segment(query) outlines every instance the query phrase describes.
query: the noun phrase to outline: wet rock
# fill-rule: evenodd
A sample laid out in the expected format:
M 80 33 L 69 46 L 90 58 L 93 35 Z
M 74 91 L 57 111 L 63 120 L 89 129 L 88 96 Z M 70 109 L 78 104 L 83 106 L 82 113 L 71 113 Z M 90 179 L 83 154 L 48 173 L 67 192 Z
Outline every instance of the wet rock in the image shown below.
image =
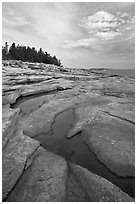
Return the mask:
M 113 172 L 120 176 L 126 177 L 127 176 L 134 176 L 135 174 L 135 154 L 134 156 L 135 146 L 134 137 L 135 131 L 134 126 L 132 123 L 115 118 L 103 113 L 97 115 L 94 119 L 94 121 L 82 130 L 82 134 L 85 139 L 85 141 L 90 148 L 96 155 L 99 160 L 104 164 Z
M 12 190 L 20 178 L 23 173 L 25 168 L 26 168 L 26 163 L 28 159 L 38 147 L 39 146 L 39 142 L 34 140 L 29 137 L 25 136 L 22 132 L 18 132 L 15 136 L 11 137 L 8 143 L 4 149 L 3 154 L 2 163 L 3 161 L 2 170 L 3 170 L 2 175 L 3 196 L 3 199 L 7 198 L 6 197 Z
M 68 109 L 74 106 L 74 101 L 72 101 L 69 99 L 61 99 L 59 100 L 52 100 L 48 103 L 45 104 L 37 110 L 31 114 L 30 114 L 28 118 L 28 123 L 26 120 L 26 125 L 24 128 L 24 132 L 25 134 L 30 136 L 31 137 L 36 138 L 38 135 L 47 133 L 50 131 L 51 125 L 54 121 L 55 116 L 66 109 Z
M 101 91 L 103 95 L 108 95 L 110 96 L 121 97 L 119 98 L 124 97 L 122 98 L 127 97 L 134 97 L 135 92 L 134 87 L 132 84 L 128 83 L 128 80 L 125 80 L 125 79 L 121 81 L 122 80 L 117 80 L 117 77 L 115 83 L 113 80 L 110 84 L 108 81 L 105 85 L 104 83 L 103 89 Z
M 10 104 L 14 103 L 16 100 L 21 94 L 21 88 L 17 88 L 17 89 L 11 92 L 6 92 L 3 94 L 2 103 L 3 105 Z
M 21 62 L 17 65 L 20 67 L 24 69 L 27 69 L 28 67 L 28 63 Z
M 24 202 L 46 202 L 50 201 L 54 202 L 69 201 L 73 202 L 76 201 L 94 201 L 98 202 L 101 201 L 135 201 L 124 193 L 118 188 L 106 180 L 96 175 L 95 175 L 80 167 L 70 163 L 69 164 L 62 158 L 47 151 L 40 147 L 26 163 L 26 169 L 19 181 L 16 185 L 13 191 L 7 197 L 6 201 L 11 202 L 19 202 L 17 201 Z
M 41 94 L 31 95 L 30 97 L 30 95 L 25 97 L 21 96 L 16 100 L 16 102 L 10 105 L 11 108 L 16 109 L 18 107 L 22 113 L 29 115 L 32 112 L 36 110 L 41 107 L 44 103 L 48 103 L 55 95 L 54 91 L 53 93 L 49 94 L 47 94 L 43 95 L 43 93 Z
M 24 90 L 22 88 L 22 92 L 21 95 L 24 96 L 32 94 L 44 93 L 48 92 L 46 93 L 56 90 L 60 90 L 72 88 L 72 85 L 71 84 L 66 82 L 67 83 L 57 80 L 59 81 L 54 81 L 54 83 L 52 84 L 47 84 L 46 82 L 46 87 L 44 83 L 41 84 L 31 85 L 26 86 Z
M 3 61 L 3 94 L 3 150 L 3 197 L 4 201 L 31 201 L 44 201 L 89 201 L 93 202 L 106 201 L 134 201 L 113 184 L 81 167 L 74 165 L 76 164 L 69 163 L 63 158 L 47 151 L 41 147 L 39 141 L 43 137 L 49 137 L 48 133 L 52 131 L 52 127 L 57 116 L 66 110 L 73 109 L 74 115 L 74 121 L 66 132 L 66 136 L 70 138 L 81 132 L 82 139 L 96 156 L 99 161 L 113 173 L 123 178 L 130 177 L 134 178 L 134 126 L 135 122 L 134 113 L 135 109 L 134 92 L 134 80 L 130 78 L 106 74 L 107 70 L 93 70 L 64 68 L 60 68 L 56 66 L 37 63 L 23 63 L 20 61 L 11 61 Z M 30 101 L 29 105 L 26 109 L 24 104 L 24 109 L 11 109 L 12 105 L 21 97 L 51 93 L 55 91 L 59 92 L 47 96 L 43 101 L 35 99 L 35 103 Z
M 26 169 L 24 173 L 17 184 L 15 188 L 10 194 L 8 197 L 7 201 L 22 202 L 46 202 L 51 201 L 53 202 L 64 201 L 65 197 L 66 182 L 67 166 L 67 162 L 62 158 L 58 156 L 48 152 L 41 147 L 35 152 L 35 153 L 28 161 L 26 164 Z
M 87 93 L 88 94 L 84 94 L 80 97 L 79 98 L 77 102 L 77 105 L 75 109 L 76 119 L 73 126 L 69 131 L 67 134 L 67 138 L 71 138 L 72 137 L 79 132 L 81 132 L 82 129 L 94 119 L 96 112 L 97 112 L 102 109 L 104 109 L 110 102 L 111 104 L 111 100 L 107 98 L 101 96 L 97 96 Z
M 13 110 L 9 108 L 9 107 L 5 105 L 6 106 L 1 107 L 3 108 L 2 111 L 3 111 L 2 114 L 2 147 L 4 148 L 9 139 L 11 138 L 14 133 L 16 129 L 17 122 L 19 117 L 18 118 L 19 110 L 20 109 L 17 109 Z
M 103 178 L 92 173 L 81 167 L 70 163 L 69 168 L 70 178 L 69 176 L 68 182 L 67 201 L 74 202 L 74 201 L 79 202 L 77 201 L 90 202 L 126 202 L 128 201 L 131 202 L 135 200 L 133 199 L 126 194 L 124 193 L 117 187 Z

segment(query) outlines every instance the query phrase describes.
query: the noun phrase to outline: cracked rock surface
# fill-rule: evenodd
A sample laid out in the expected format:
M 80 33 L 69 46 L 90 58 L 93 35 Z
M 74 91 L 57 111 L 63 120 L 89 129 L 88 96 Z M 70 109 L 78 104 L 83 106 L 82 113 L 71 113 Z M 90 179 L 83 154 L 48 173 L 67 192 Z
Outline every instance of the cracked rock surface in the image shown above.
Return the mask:
M 67 160 L 61 156 L 57 155 L 42 147 L 42 143 L 47 137 L 50 142 L 50 133 L 57 117 L 69 109 L 73 110 L 74 117 L 71 125 L 66 131 L 65 136 L 70 140 L 78 134 L 80 134 L 83 142 L 102 164 L 111 172 L 117 176 L 124 179 L 134 179 L 135 175 L 135 129 L 134 78 L 107 74 L 102 73 L 101 70 L 96 71 L 94 70 L 63 68 L 51 65 L 22 63 L 17 61 L 11 61 L 9 65 L 7 61 L 3 61 L 3 85 L 2 100 L 3 104 L 2 108 L 3 112 L 2 116 L 3 128 L 2 126 L 3 140 L 3 201 L 12 202 L 28 202 L 65 201 L 76 202 L 80 201 L 103 202 L 107 201 L 112 202 L 134 202 L 134 182 L 130 183 L 128 194 L 112 183 L 108 180 L 90 171 Z

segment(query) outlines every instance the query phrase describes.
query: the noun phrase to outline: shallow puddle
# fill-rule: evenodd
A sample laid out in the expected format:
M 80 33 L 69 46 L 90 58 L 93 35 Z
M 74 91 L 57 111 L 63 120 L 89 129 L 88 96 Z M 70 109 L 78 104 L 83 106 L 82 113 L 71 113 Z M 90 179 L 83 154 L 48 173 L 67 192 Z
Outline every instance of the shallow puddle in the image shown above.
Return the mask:
M 21 96 L 17 99 L 15 103 L 11 104 L 10 107 L 14 109 L 19 108 L 25 113 L 28 114 L 33 110 L 34 110 L 44 103 L 49 100 L 49 96 L 56 94 L 58 91 L 56 90 L 54 91 L 53 91 L 43 94 L 45 93 L 41 93 L 27 96 Z
M 46 149 L 65 158 L 69 161 L 70 161 L 87 169 L 90 171 L 103 177 L 110 181 L 116 185 L 121 188 L 121 190 L 127 193 L 131 196 L 134 197 L 134 193 L 135 189 L 134 185 L 134 178 L 121 178 L 114 174 L 108 169 L 98 160 L 97 159 L 94 153 L 90 151 L 87 145 L 83 142 L 80 134 L 78 134 L 72 138 L 68 140 L 65 136 L 67 132 L 71 127 L 73 123 L 75 115 L 73 109 L 70 109 L 63 112 L 56 116 L 54 123 L 52 125 L 52 129 L 50 133 L 46 135 L 39 135 L 36 139 L 40 141 L 42 146 Z
M 42 146 L 46 149 L 54 153 L 64 157 L 65 159 L 83 167 L 94 173 L 103 177 L 110 181 L 116 185 L 121 188 L 121 190 L 133 197 L 135 196 L 135 182 L 134 178 L 123 178 L 119 177 L 113 173 L 107 168 L 97 159 L 95 154 L 89 150 L 88 146 L 82 141 L 81 133 L 76 135 L 70 139 L 66 138 L 67 131 L 71 128 L 75 119 L 75 115 L 73 109 L 74 108 L 71 108 L 57 115 L 52 125 L 51 131 L 47 134 L 43 134 L 39 135 L 35 139 L 41 142 L 41 146 Z M 42 93 L 35 95 L 20 97 L 15 103 L 11 105 L 11 108 L 15 108 L 19 107 L 22 111 L 28 114 L 29 113 L 33 110 L 37 108 L 41 105 L 47 100 L 49 100 L 49 95 L 53 94 L 53 95 L 57 93 L 57 91 L 52 91 L 52 92 L 44 94 Z

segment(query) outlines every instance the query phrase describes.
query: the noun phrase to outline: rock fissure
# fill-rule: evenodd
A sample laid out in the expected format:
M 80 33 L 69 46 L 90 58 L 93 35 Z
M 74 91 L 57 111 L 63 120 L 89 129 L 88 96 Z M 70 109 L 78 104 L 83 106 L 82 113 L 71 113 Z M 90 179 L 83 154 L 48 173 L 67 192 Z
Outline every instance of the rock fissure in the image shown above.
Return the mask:
M 109 168 L 106 164 L 105 166 L 105 162 L 104 164 L 103 161 L 101 161 L 95 152 L 91 150 L 91 149 L 86 142 L 83 141 L 83 142 L 91 153 L 93 154 L 97 161 L 105 167 L 110 173 L 118 178 L 125 179 L 132 179 L 135 177 L 133 176 L 123 176 L 125 177 L 121 176 L 120 176 Z
M 122 185 L 117 183 L 120 178 L 121 180 L 121 182 L 126 182 L 127 180 L 131 181 L 130 180 L 134 179 L 134 177 L 128 176 L 123 177 L 118 175 L 113 171 L 111 171 L 111 169 L 105 165 L 106 164 L 102 162 L 95 153 L 94 151 L 91 151 L 91 147 L 90 149 L 88 145 L 86 142 L 82 141 L 83 143 L 94 156 L 95 158 L 99 163 L 99 164 L 103 165 L 105 169 L 109 172 L 109 174 L 115 178 L 114 180 L 117 180 L 114 182 L 112 178 L 112 180 L 104 176 L 101 177 L 103 177 L 109 180 L 109 181 L 115 183 L 113 184 L 117 184 L 123 191 Z M 71 109 L 64 110 L 61 112 L 60 112 L 54 116 L 54 118 L 51 124 L 51 128 L 49 134 L 51 133 L 52 135 L 54 131 L 55 131 L 53 125 L 54 127 L 54 123 L 55 124 L 58 117 L 60 115 L 64 112 L 72 109 L 70 108 Z M 44 147 L 45 146 L 41 144 L 42 148 L 43 146 L 46 150 L 46 147 Z M 52 152 L 53 151 L 49 149 L 51 148 L 47 149 Z M 96 174 L 100 175 L 101 172 Z M 72 161 L 72 163 L 76 164 L 75 163 L 75 162 Z M 70 137 L 72 138 L 68 140 L 70 140 L 74 137 Z M 73 154 L 70 156 L 73 157 Z M 79 137 L 76 135 L 75 135 L 75 136 Z M 80 166 L 82 166 L 81 164 Z M 86 168 L 85 166 L 84 168 Z M 65 138 L 65 135 L 64 136 Z M 92 173 L 92 170 L 91 171 Z
M 74 115 L 75 108 L 73 107 L 69 107 L 55 114 L 55 116 L 54 116 L 50 126 L 50 128 L 49 132 L 46 133 L 46 134 L 55 132 L 53 131 L 53 127 L 56 122 L 56 118 L 60 115 L 66 112 L 67 111 L 68 111 L 72 110 L 73 116 L 73 121 L 70 127 L 71 129 L 75 121 L 75 113 Z M 67 136 L 66 138 L 68 139 Z M 67 131 L 68 131 L 68 130 L 67 129 Z M 66 133 L 65 134 L 66 136 Z
M 75 173 L 72 169 L 71 164 L 72 163 L 68 162 L 67 161 L 69 174 L 75 175 L 74 176 L 75 179 L 79 185 L 80 189 L 81 188 L 84 193 L 84 197 L 85 201 L 90 201 L 90 199 L 88 195 L 88 194 L 85 189 L 81 184 L 81 183 L 77 174 L 75 174 Z
M 134 125 L 135 125 L 135 122 L 126 118 L 113 114 L 107 111 L 102 111 L 105 113 L 106 113 L 111 116 L 117 118 L 121 120 L 126 121 Z
M 5 144 L 3 145 L 2 150 L 4 151 L 5 150 L 7 145 L 12 137 L 17 133 L 18 121 L 19 123 L 21 111 L 19 111 L 17 116 L 18 118 L 18 120 L 16 119 L 17 120 L 13 119 L 14 120 L 13 123 L 15 121 L 13 129 L 11 131 L 11 136 L 7 139 Z M 8 130 L 6 131 L 8 132 Z M 7 133 L 7 134 L 8 134 L 9 133 Z
M 6 202 L 8 198 L 13 191 L 16 187 L 18 183 L 22 177 L 25 171 L 29 168 L 30 168 L 33 162 L 32 160 L 30 164 L 29 162 L 29 165 L 27 164 L 29 160 L 33 155 L 33 153 L 34 155 L 37 150 L 38 150 L 39 146 L 34 150 L 36 151 L 32 151 L 34 152 L 26 159 L 23 170 L 22 171 L 22 172 L 18 178 L 16 182 L 12 188 L 7 194 L 5 198 L 4 197 L 3 202 Z M 37 155 L 32 159 L 34 160 L 37 156 Z
M 66 89 L 59 87 L 57 87 L 57 89 L 49 91 L 45 91 L 45 92 L 43 91 L 39 93 L 35 94 L 35 93 L 33 94 L 29 94 L 24 96 L 23 94 L 19 94 L 21 95 L 17 97 L 14 103 L 10 103 L 10 108 L 14 109 L 18 107 L 18 103 L 21 104 L 19 103 L 22 99 L 23 100 L 22 103 L 25 101 L 40 98 L 38 97 L 46 96 L 54 94 L 53 98 L 50 99 L 50 100 L 54 98 L 58 93 L 71 89 L 73 88 L 64 88 Z M 41 107 L 44 103 L 39 106 Z
M 3 152 L 3 201 L 24 202 L 68 201 L 76 202 L 87 201 L 96 202 L 103 201 L 133 201 L 130 196 L 134 197 L 134 127 L 135 123 L 133 118 L 134 116 L 134 80 L 131 81 L 129 77 L 121 76 L 117 72 L 101 69 L 85 69 L 59 68 L 51 65 L 23 63 L 23 68 L 21 62 L 15 62 L 11 60 L 10 65 L 5 67 L 4 63 L 9 64 L 8 60 L 3 63 L 3 108 L 4 135 L 3 139 L 7 139 L 2 144 L 6 144 Z M 9 118 L 17 112 L 17 108 L 21 109 L 18 117 Z M 124 193 L 125 191 L 129 196 Z

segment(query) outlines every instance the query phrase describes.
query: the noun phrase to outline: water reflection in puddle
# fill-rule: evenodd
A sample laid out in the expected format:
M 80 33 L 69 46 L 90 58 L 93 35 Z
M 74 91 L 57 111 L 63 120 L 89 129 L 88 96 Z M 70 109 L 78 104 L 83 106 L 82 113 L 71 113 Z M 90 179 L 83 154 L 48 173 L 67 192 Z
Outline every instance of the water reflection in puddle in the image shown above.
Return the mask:
M 49 99 L 57 93 L 57 90 L 53 91 L 43 94 L 45 93 L 41 93 L 27 96 L 22 96 L 17 99 L 15 103 L 11 104 L 10 107 L 14 109 L 19 108 L 25 113 L 28 114 L 32 111 L 36 109 L 40 106 L 47 101 L 49 101 Z
M 60 114 L 56 116 L 55 120 L 52 126 L 52 130 L 49 134 L 45 135 L 39 135 L 36 139 L 40 141 L 42 146 L 46 149 L 65 158 L 69 161 L 70 161 L 87 169 L 90 171 L 103 177 L 115 184 L 119 187 L 125 192 L 129 194 L 130 196 L 134 197 L 134 178 L 121 178 L 114 174 L 108 169 L 99 161 L 97 159 L 94 153 L 90 151 L 86 144 L 83 142 L 80 134 L 78 134 L 72 138 L 68 140 L 65 136 L 67 132 L 71 127 L 73 123 L 74 119 L 74 114 L 73 109 L 69 109 Z

